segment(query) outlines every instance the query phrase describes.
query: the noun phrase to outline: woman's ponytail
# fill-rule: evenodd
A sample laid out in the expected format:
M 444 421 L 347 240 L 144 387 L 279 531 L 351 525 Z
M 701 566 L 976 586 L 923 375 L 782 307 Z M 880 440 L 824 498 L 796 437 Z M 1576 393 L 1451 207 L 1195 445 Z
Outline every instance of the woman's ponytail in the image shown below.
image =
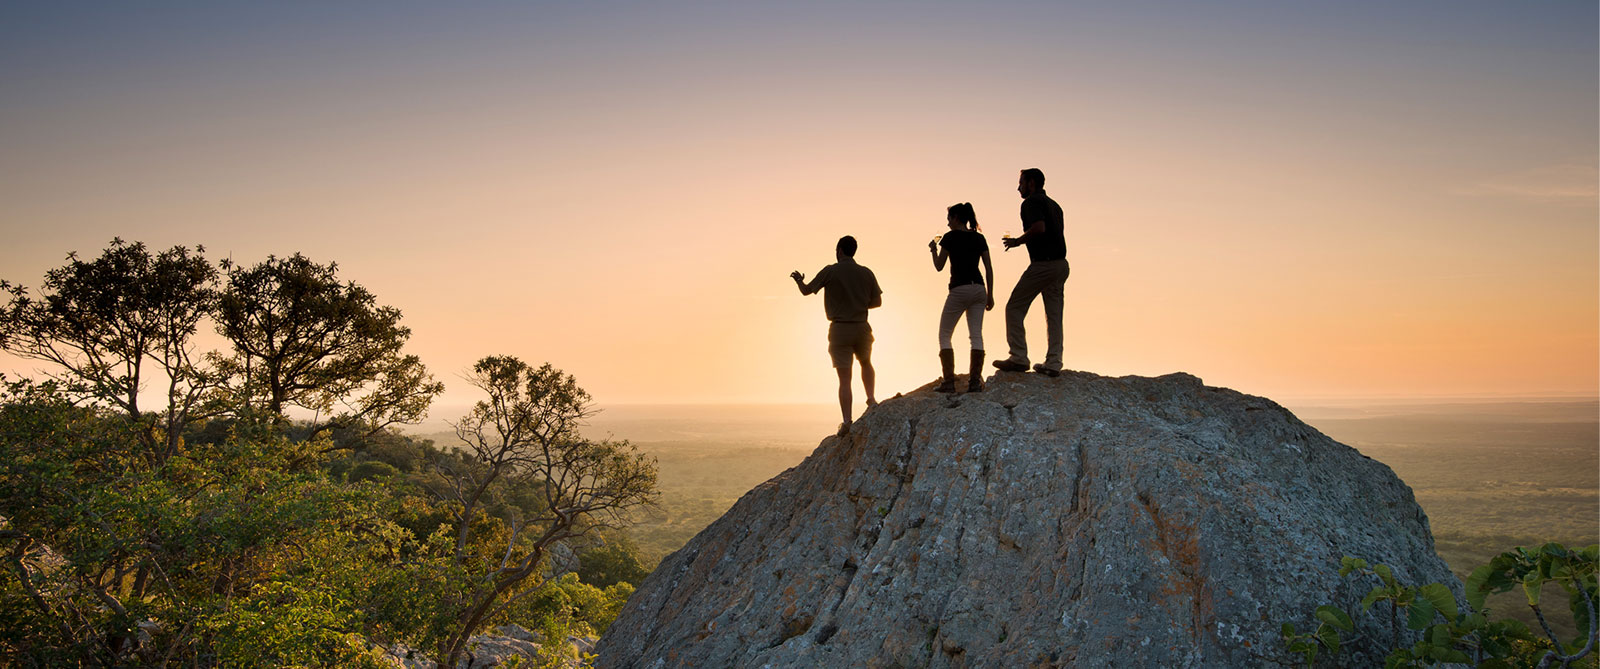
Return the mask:
M 956 216 L 957 220 L 965 224 L 968 230 L 975 231 L 982 231 L 977 222 L 974 209 L 970 202 L 954 204 L 948 208 L 948 212 Z

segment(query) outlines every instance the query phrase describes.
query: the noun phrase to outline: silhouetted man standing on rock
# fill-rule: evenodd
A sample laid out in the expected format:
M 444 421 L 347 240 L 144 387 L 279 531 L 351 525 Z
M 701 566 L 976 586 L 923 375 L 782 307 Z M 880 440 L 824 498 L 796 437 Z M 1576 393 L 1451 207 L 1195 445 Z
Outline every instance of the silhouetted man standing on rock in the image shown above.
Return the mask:
M 1019 279 L 1006 305 L 1006 332 L 1010 358 L 994 361 L 994 366 L 1003 371 L 1025 371 L 1029 370 L 1024 318 L 1034 299 L 1042 294 L 1046 318 L 1048 348 L 1044 362 L 1033 367 L 1034 371 L 1053 377 L 1058 376 L 1062 367 L 1063 337 L 1062 317 L 1065 282 L 1071 272 L 1066 257 L 1062 208 L 1045 194 L 1043 187 L 1045 179 L 1041 169 L 1031 168 L 1020 171 L 1018 191 L 1022 198 L 1021 215 L 1024 233 L 1016 238 L 1002 240 L 1007 249 L 1027 245 L 1030 263 Z
M 871 270 L 856 263 L 853 257 L 858 245 L 852 236 L 840 238 L 836 248 L 837 262 L 822 268 L 810 283 L 806 283 L 804 274 L 796 271 L 791 274 L 803 296 L 823 291 L 825 311 L 830 322 L 829 337 L 829 352 L 839 379 L 838 394 L 843 421 L 838 433 L 847 434 L 851 425 L 851 376 L 852 356 L 860 360 L 862 380 L 868 408 L 876 405 L 874 394 L 875 373 L 870 361 L 872 334 L 867 319 L 869 309 L 881 306 L 881 290 Z

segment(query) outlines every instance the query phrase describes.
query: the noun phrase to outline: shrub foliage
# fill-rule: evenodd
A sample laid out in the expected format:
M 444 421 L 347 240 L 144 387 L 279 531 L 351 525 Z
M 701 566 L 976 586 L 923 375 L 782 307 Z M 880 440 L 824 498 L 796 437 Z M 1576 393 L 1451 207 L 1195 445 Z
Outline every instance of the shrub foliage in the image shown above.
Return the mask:
M 1352 646 L 1378 650 L 1388 668 L 1465 664 L 1488 669 L 1522 667 L 1567 667 L 1588 657 L 1587 666 L 1593 666 L 1599 632 L 1597 625 L 1596 565 L 1600 556 L 1600 544 L 1574 550 L 1555 542 L 1535 548 L 1519 547 L 1501 554 L 1472 572 L 1465 584 L 1466 602 L 1459 602 L 1448 586 L 1435 582 L 1413 587 L 1400 581 L 1388 566 L 1348 556 L 1342 560 L 1341 576 L 1367 579 L 1375 584 L 1354 609 L 1326 604 L 1315 609 L 1316 628 L 1303 632 L 1290 622 L 1283 625 L 1282 633 L 1287 649 L 1302 658 L 1306 666 L 1341 666 Z M 1520 588 L 1541 629 L 1536 633 L 1516 619 L 1493 619 L 1485 604 L 1487 596 Z M 1547 622 L 1542 596 L 1547 584 L 1563 592 L 1577 632 L 1573 639 L 1560 639 Z M 1379 623 L 1358 634 L 1357 618 L 1376 617 Z
M 396 309 L 381 305 L 371 293 L 300 255 L 247 267 L 217 266 L 182 246 L 154 255 L 142 245 L 115 240 L 99 259 L 69 261 L 46 275 L 40 292 L 1 282 L 0 349 L 50 365 L 40 379 L 0 379 L 0 666 L 378 666 L 381 649 L 401 644 L 459 658 L 472 634 L 511 622 L 543 633 L 548 659 L 562 655 L 566 634 L 598 634 L 614 619 L 642 572 L 628 569 L 628 548 L 596 532 L 625 522 L 625 510 L 654 500 L 655 466 L 625 442 L 593 442 L 577 435 L 590 399 L 569 374 L 502 355 L 483 359 L 470 380 L 489 396 L 458 423 L 462 442 L 439 446 L 395 432 L 391 425 L 418 420 L 442 388 L 403 346 L 409 336 Z M 228 350 L 199 351 L 193 335 L 208 325 L 222 334 Z M 587 583 L 571 571 L 581 564 L 603 565 L 604 582 Z M 315 418 L 291 416 L 296 406 Z

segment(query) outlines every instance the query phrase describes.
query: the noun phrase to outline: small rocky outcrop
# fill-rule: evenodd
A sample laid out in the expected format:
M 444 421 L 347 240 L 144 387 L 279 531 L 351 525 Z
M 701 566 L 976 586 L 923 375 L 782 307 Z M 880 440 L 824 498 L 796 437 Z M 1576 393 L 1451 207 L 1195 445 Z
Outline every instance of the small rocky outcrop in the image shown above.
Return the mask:
M 1317 604 L 1358 600 L 1366 587 L 1338 577 L 1344 554 L 1387 563 L 1406 581 L 1457 583 L 1435 551 L 1427 520 L 1408 487 L 1386 466 L 1317 432 L 1272 401 L 1202 384 L 1192 375 L 1112 378 L 1069 372 L 1054 380 L 1033 374 L 997 374 L 984 393 L 947 397 L 925 388 L 884 402 L 857 421 L 851 435 L 826 438 L 807 460 L 747 493 L 731 510 L 658 566 L 598 644 L 599 666 L 618 669 L 683 667 L 1250 667 L 1288 661 L 1278 635 L 1283 621 L 1310 627 Z

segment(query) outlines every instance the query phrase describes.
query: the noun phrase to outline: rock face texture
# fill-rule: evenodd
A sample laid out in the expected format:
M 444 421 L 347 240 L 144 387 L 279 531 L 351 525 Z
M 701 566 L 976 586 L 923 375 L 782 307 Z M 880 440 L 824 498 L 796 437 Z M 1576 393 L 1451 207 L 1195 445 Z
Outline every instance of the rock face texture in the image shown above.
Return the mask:
M 1388 467 L 1324 436 L 1269 400 L 1209 386 L 1188 375 L 1113 378 L 1069 372 L 1054 380 L 1033 374 L 997 374 L 984 393 L 945 397 L 926 387 L 867 411 L 847 437 L 828 437 L 804 462 L 750 491 L 725 515 L 660 564 L 598 644 L 599 666 L 618 669 L 682 667 L 1247 667 L 1288 660 L 1278 636 L 1283 621 L 1312 627 L 1317 604 L 1355 602 L 1370 585 L 1338 577 L 1342 555 L 1389 563 L 1405 581 L 1457 583 L 1434 549 L 1427 519 L 1408 488 Z

